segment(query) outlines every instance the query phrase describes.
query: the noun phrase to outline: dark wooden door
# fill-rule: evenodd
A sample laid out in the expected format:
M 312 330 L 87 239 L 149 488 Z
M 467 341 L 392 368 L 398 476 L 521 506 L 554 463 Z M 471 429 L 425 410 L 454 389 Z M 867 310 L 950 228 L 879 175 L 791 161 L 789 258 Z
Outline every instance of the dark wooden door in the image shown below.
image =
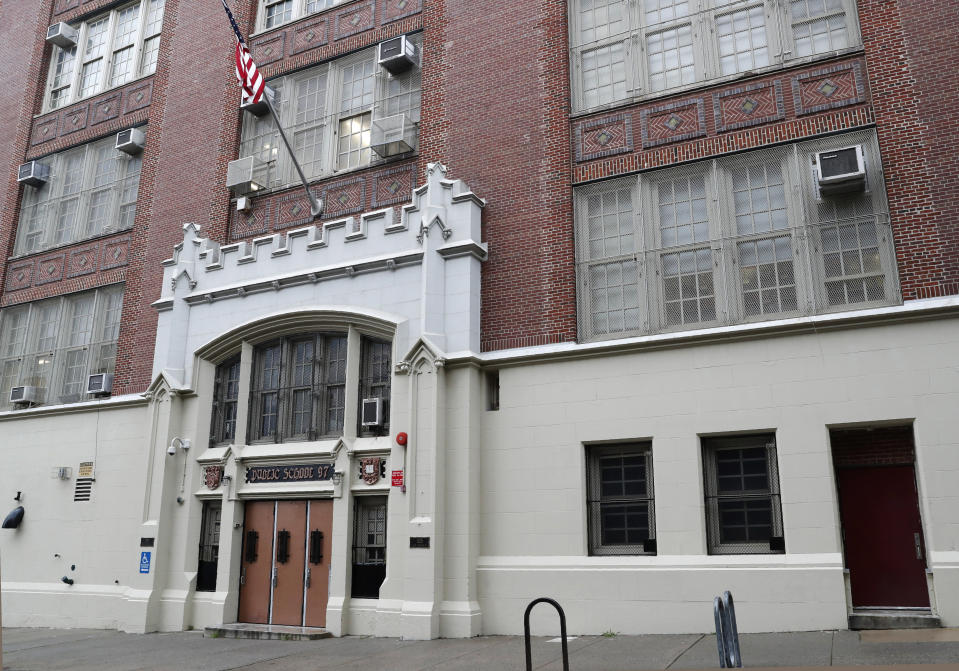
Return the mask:
M 269 622 L 270 610 L 270 586 L 272 569 L 274 526 L 274 501 L 257 501 L 246 503 L 245 508 L 238 617 L 240 622 L 265 624 Z
M 313 627 L 325 627 L 328 595 L 333 507 L 333 500 L 315 500 L 310 502 L 307 541 L 307 575 L 306 600 L 304 626 Z
M 926 567 L 914 468 L 911 464 L 899 466 L 842 468 L 838 472 L 838 478 L 846 567 L 850 572 L 853 606 L 858 607 L 929 607 L 929 599 L 925 573 Z
M 276 538 L 274 542 L 274 550 L 276 578 L 274 583 L 271 625 L 280 625 L 301 626 L 303 620 L 305 556 L 306 501 L 278 501 L 276 516 Z

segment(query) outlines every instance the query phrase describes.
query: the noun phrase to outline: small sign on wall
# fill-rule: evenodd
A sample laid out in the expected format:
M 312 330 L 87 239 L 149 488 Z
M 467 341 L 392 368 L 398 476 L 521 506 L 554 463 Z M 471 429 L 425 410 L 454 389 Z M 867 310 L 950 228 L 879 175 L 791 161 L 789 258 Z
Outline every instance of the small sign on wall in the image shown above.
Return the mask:
M 150 573 L 151 561 L 151 551 L 142 551 L 140 555 L 140 560 L 139 573 L 144 574 Z
M 396 487 L 402 487 L 404 484 L 404 470 L 393 470 L 391 476 L 391 486 Z

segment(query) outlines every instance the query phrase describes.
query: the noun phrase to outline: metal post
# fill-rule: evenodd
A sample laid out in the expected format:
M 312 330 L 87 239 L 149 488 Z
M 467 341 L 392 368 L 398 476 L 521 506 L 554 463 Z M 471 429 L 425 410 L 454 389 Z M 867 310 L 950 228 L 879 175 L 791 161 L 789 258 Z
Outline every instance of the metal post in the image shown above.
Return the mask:
M 527 607 L 524 616 L 524 624 L 526 667 L 526 671 L 532 671 L 531 645 L 530 630 L 530 614 L 534 606 L 539 603 L 544 602 L 551 604 L 556 608 L 560 618 L 561 635 L 563 666 L 563 671 L 569 671 L 567 634 L 566 627 L 566 620 L 564 611 L 558 602 L 550 598 L 543 597 L 533 600 Z
M 714 615 L 716 630 L 717 646 L 720 664 L 720 668 L 742 668 L 742 663 L 733 597 L 729 591 L 725 591 L 721 597 L 714 597 Z
M 286 147 L 303 185 L 310 203 L 311 214 L 314 219 L 322 214 L 324 207 L 322 200 L 317 199 L 310 189 L 306 178 L 283 128 L 276 110 L 270 97 L 265 90 L 262 97 L 266 102 L 275 122 L 281 137 Z

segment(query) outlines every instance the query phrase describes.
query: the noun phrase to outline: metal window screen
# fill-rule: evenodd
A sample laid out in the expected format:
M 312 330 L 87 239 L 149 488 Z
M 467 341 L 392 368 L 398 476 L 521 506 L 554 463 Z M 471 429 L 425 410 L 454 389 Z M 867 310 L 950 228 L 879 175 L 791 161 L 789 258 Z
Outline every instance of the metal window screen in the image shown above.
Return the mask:
M 359 402 L 360 406 L 358 416 L 362 418 L 362 403 L 364 399 L 375 398 L 382 398 L 382 412 L 383 424 L 378 427 L 367 427 L 360 425 L 359 430 L 361 435 L 380 435 L 389 431 L 389 417 L 392 367 L 391 363 L 392 343 L 363 336 L 362 342 L 360 392 Z
M 771 433 L 744 436 L 703 439 L 705 508 L 708 546 L 710 554 L 755 554 L 784 552 L 782 520 L 775 438 Z
M 900 299 L 891 233 L 875 134 L 869 130 L 785 146 L 768 148 L 585 185 L 575 191 L 580 334 L 583 341 L 807 315 L 899 303 Z M 818 152 L 862 145 L 867 175 L 864 191 L 821 196 L 813 164 Z
M 650 444 L 632 444 L 612 446 L 587 446 L 587 498 L 590 550 L 593 555 L 655 554 L 655 523 Z

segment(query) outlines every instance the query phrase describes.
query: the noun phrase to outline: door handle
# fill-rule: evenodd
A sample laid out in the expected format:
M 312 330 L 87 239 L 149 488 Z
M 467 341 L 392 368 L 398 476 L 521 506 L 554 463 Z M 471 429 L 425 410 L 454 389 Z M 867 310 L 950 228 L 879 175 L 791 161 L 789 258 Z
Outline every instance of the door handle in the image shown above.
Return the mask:
M 916 554 L 916 558 L 920 560 L 922 559 L 922 552 L 920 539 L 920 535 L 917 531 L 914 535 L 914 539 Z
M 276 568 L 273 568 L 272 573 L 272 583 L 273 587 L 276 587 L 278 582 L 277 577 L 278 577 L 278 573 Z
M 241 568 L 240 578 L 240 582 L 239 580 L 241 586 L 245 584 L 245 568 Z
M 306 573 L 306 577 L 305 584 L 308 589 L 311 585 L 311 569 L 307 566 Z

